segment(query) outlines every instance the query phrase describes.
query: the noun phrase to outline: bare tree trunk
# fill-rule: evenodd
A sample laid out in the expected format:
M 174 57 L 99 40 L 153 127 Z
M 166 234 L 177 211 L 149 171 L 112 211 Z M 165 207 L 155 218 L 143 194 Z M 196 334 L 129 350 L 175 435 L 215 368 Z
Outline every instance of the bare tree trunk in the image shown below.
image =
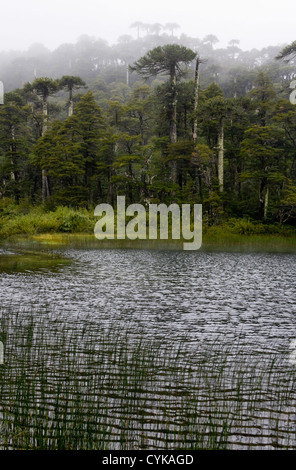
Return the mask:
M 267 185 L 264 199 L 264 220 L 268 219 L 267 218 L 268 209 L 269 197 L 269 188 Z
M 259 187 L 259 218 L 260 220 L 264 219 L 267 206 L 268 202 L 268 194 L 266 199 L 267 178 L 265 177 L 263 177 L 260 182 Z
M 220 120 L 219 124 L 218 139 L 218 176 L 219 188 L 219 192 L 223 192 L 224 188 L 224 134 L 223 117 L 221 117 Z
M 47 120 L 48 112 L 47 99 L 45 96 L 43 99 L 43 119 L 42 134 L 43 137 L 47 130 Z
M 126 68 L 126 85 L 129 86 L 129 65 L 127 65 Z
M 73 100 L 73 92 L 72 88 L 70 88 L 69 93 L 69 100 L 68 117 L 69 117 L 73 115 L 73 107 L 74 109 Z

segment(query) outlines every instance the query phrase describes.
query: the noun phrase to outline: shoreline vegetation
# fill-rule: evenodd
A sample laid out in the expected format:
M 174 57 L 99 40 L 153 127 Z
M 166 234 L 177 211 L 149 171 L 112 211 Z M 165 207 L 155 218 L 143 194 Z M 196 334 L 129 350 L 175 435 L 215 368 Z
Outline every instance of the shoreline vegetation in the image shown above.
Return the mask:
M 112 240 L 106 239 L 101 241 L 96 239 L 94 233 L 94 228 L 98 218 L 93 215 L 93 211 L 84 209 L 77 209 L 61 206 L 53 211 L 47 211 L 41 206 L 24 208 L 14 205 L 7 205 L 5 210 L 0 211 L 0 240 L 5 243 L 23 240 L 33 240 L 42 244 L 57 245 L 79 244 L 82 246 L 92 244 L 97 247 L 109 248 L 113 247 L 136 248 L 182 248 L 182 240 L 155 240 Z M 208 226 L 204 219 L 203 224 L 203 237 L 201 249 L 225 247 L 235 247 L 249 249 L 268 249 L 281 250 L 285 249 L 296 250 L 296 231 L 295 227 L 285 225 L 264 223 L 245 218 L 237 219 L 231 218 L 223 221 L 218 225 Z

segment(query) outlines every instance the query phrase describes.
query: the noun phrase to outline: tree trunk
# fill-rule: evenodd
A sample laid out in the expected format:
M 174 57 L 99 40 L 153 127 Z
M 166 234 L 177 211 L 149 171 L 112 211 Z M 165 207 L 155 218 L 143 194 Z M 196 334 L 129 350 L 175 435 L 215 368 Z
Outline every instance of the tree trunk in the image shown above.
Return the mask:
M 47 174 L 47 170 L 46 169 L 42 169 L 42 200 L 43 204 L 44 204 L 47 197 L 49 197 L 50 194 L 48 180 Z
M 198 124 L 197 119 L 198 99 L 199 95 L 199 70 L 200 60 L 198 56 L 196 60 L 195 76 L 195 80 L 194 99 L 194 117 L 193 136 L 193 140 L 196 141 L 197 137 L 197 128 Z
M 267 185 L 264 199 L 264 220 L 268 219 L 267 218 L 268 209 L 269 195 L 269 188 Z
M 71 87 L 69 90 L 69 102 L 68 117 L 72 116 L 73 114 L 73 107 L 74 109 L 73 102 L 73 91 Z
M 176 143 L 177 141 L 177 88 L 177 83 L 176 70 L 173 66 L 170 72 L 170 76 L 171 94 L 172 100 L 171 104 L 172 110 L 170 121 L 170 143 Z M 175 183 L 177 182 L 177 161 L 173 159 L 172 164 L 172 182 Z
M 50 195 L 49 188 L 47 173 L 47 169 L 42 169 L 42 201 L 44 205 L 46 198 Z M 47 102 L 47 98 L 45 95 L 43 98 L 43 121 L 42 132 L 42 136 L 44 136 L 47 130 L 47 119 L 48 111 Z
M 171 83 L 172 103 L 171 102 L 172 109 L 172 113 L 170 121 L 170 142 L 172 143 L 176 143 L 177 141 L 177 91 L 176 87 L 177 81 L 175 67 L 171 72 Z
M 265 190 L 267 186 L 267 180 L 264 176 L 260 182 L 259 189 L 259 219 L 262 220 L 265 216 L 265 212 L 267 207 L 268 201 L 268 194 L 267 197 L 267 201 L 266 198 L 266 194 Z
M 126 85 L 129 86 L 129 65 L 127 65 L 126 68 Z
M 47 120 L 48 110 L 47 101 L 47 97 L 44 96 L 43 99 L 43 119 L 42 134 L 43 137 L 47 130 Z
M 11 127 L 11 138 L 12 140 L 10 148 L 11 154 L 11 161 L 12 167 L 11 176 L 11 180 L 14 181 L 16 180 L 16 175 L 14 169 L 14 167 L 15 163 L 13 157 L 15 153 L 16 150 L 15 145 L 15 127 L 13 124 Z
M 224 188 L 224 134 L 223 117 L 221 117 L 220 120 L 219 124 L 218 139 L 218 176 L 219 188 L 219 192 L 223 192 Z

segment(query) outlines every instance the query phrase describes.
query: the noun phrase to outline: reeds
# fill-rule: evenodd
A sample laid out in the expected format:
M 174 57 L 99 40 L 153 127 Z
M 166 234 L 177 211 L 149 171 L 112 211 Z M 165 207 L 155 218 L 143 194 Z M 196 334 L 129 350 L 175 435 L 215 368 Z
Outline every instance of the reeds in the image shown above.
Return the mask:
M 71 322 L 55 313 L 1 311 L 0 338 L 4 345 L 4 364 L 0 366 L 0 449 L 89 449 L 93 450 L 180 449 L 295 448 L 295 368 L 288 363 L 285 355 L 256 356 L 236 346 L 225 350 L 218 340 L 211 345 L 193 344 L 185 339 L 175 342 L 167 338 L 157 340 L 149 336 L 149 332 L 138 332 L 128 324 L 125 331 L 121 326 L 112 325 L 107 329 L 85 318 L 81 323 Z

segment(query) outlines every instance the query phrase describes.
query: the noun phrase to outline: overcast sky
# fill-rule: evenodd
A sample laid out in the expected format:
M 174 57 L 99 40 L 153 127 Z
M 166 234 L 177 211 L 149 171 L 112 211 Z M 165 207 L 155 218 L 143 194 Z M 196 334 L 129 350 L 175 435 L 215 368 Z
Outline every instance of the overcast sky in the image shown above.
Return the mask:
M 208 34 L 215 34 L 220 41 L 215 47 L 225 47 L 230 39 L 240 39 L 240 47 L 244 50 L 255 48 L 260 49 L 269 45 L 281 45 L 296 40 L 295 16 L 296 10 L 296 3 L 291 0 L 282 0 L 278 2 L 263 0 L 249 0 L 245 2 L 240 2 L 233 0 L 136 0 L 22 0 L 1 0 L 0 50 L 25 50 L 33 43 L 40 42 L 52 50 L 61 44 L 67 42 L 75 42 L 80 35 L 85 34 L 99 38 L 106 39 L 110 44 L 114 44 L 120 35 L 129 34 L 136 38 L 136 31 L 130 28 L 131 24 L 136 21 L 165 24 L 171 22 L 179 23 L 181 29 L 175 30 L 178 35 L 182 33 L 202 39 Z

